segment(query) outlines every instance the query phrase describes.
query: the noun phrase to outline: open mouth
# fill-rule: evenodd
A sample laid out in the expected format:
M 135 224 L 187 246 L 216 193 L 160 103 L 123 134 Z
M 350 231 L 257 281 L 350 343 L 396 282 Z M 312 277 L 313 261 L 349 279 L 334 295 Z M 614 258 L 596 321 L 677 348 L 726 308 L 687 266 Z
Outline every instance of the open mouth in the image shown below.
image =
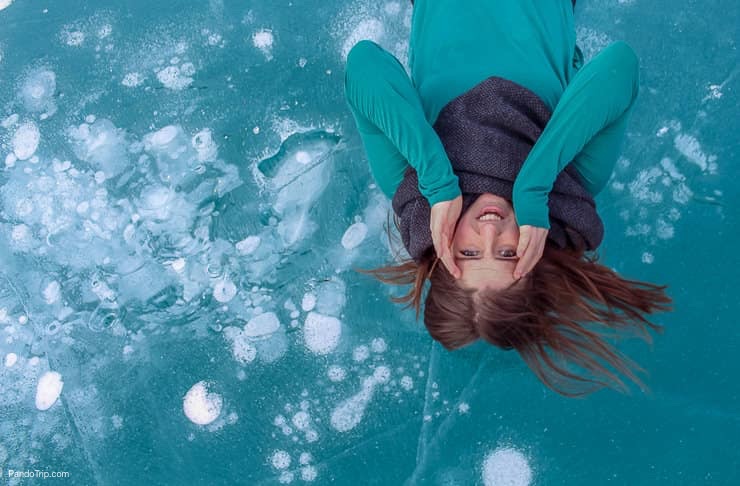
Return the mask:
M 481 210 L 479 215 L 476 219 L 479 221 L 499 221 L 503 220 L 505 216 L 500 208 L 493 206 L 487 206 Z

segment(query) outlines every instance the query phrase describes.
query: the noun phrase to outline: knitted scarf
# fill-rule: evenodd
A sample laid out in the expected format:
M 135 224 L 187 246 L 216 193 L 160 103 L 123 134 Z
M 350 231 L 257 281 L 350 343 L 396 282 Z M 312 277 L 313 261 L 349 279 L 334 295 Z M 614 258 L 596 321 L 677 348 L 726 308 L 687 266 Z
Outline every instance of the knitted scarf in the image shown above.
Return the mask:
M 433 126 L 441 141 L 450 160 L 463 194 L 463 214 L 482 193 L 491 193 L 511 201 L 514 181 L 530 151 L 543 131 L 551 115 L 550 110 L 534 92 L 518 84 L 493 75 L 451 101 L 443 108 Z M 556 179 L 548 200 L 550 227 L 548 234 L 549 243 L 561 248 L 570 247 L 587 250 L 596 249 L 602 241 L 604 229 L 593 198 L 580 182 L 577 170 L 570 162 Z M 400 232 L 405 247 L 411 257 L 418 262 L 433 246 L 430 228 L 430 204 L 419 191 L 416 171 L 409 167 L 392 200 L 392 206 L 400 221 Z

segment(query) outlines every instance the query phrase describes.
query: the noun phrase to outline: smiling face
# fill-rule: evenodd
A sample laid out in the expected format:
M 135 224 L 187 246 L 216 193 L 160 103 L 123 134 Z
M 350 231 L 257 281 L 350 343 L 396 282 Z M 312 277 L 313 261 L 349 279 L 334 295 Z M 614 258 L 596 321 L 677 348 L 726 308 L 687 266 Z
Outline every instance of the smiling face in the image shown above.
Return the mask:
M 452 249 L 456 263 L 463 274 L 459 281 L 462 287 L 481 290 L 485 288 L 502 289 L 516 281 L 513 275 L 518 259 L 516 253 L 519 237 L 519 229 L 511 203 L 504 198 L 488 193 L 481 195 L 463 215 L 458 223 L 453 241 Z

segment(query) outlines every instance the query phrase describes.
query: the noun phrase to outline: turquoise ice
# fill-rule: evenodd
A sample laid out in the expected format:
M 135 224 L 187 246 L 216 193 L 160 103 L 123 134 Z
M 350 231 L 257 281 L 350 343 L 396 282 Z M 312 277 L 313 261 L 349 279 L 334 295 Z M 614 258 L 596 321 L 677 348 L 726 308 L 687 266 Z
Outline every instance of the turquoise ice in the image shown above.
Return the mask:
M 69 472 L 58 484 L 179 484 L 578 485 L 735 484 L 740 469 L 737 304 L 738 171 L 740 9 L 735 1 L 582 0 L 576 10 L 577 37 L 587 60 L 613 40 L 626 40 L 641 57 L 641 91 L 622 155 L 611 181 L 597 200 L 607 231 L 600 253 L 604 261 L 627 277 L 668 284 L 677 311 L 655 317 L 667 329 L 652 348 L 627 340 L 619 346 L 649 371 L 650 392 L 623 396 L 607 389 L 584 400 L 565 399 L 545 389 L 517 356 L 480 344 L 449 354 L 430 339 L 420 322 L 388 301 L 396 291 L 352 270 L 380 266 L 395 258 L 385 232 L 389 205 L 372 181 L 342 90 L 344 59 L 355 41 L 374 39 L 405 64 L 411 8 L 406 2 L 293 2 L 0 0 L 0 452 L 1 484 L 39 484 L 42 480 L 9 476 L 7 471 Z

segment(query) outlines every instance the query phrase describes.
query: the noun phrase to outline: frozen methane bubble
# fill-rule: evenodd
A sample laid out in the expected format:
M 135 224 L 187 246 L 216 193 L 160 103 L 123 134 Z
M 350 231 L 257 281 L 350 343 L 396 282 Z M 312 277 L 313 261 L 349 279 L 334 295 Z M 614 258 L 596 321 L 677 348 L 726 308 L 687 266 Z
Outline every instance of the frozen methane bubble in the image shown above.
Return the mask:
M 272 454 L 271 461 L 272 464 L 275 469 L 285 469 L 289 467 L 291 462 L 290 455 L 285 451 L 281 450 L 277 450 Z
M 238 242 L 235 246 L 238 252 L 243 255 L 251 254 L 260 246 L 261 240 L 259 236 L 249 236 L 244 239 Z
M 186 69 L 185 64 L 179 68 L 176 66 L 169 66 L 157 72 L 156 77 L 164 87 L 175 91 L 183 89 L 191 85 L 193 81 L 192 74 L 187 74 L 194 72 L 190 69 Z
M 194 423 L 200 425 L 206 425 L 214 421 L 220 414 L 223 402 L 222 397 L 218 394 L 208 391 L 208 383 L 205 381 L 200 381 L 191 387 L 185 395 L 183 399 L 183 410 L 188 419 Z
M 525 456 L 519 451 L 513 448 L 507 447 L 503 447 L 497 449 L 489 454 L 486 458 L 483 465 L 482 476 L 483 482 L 485 486 L 527 486 L 531 484 L 532 480 L 532 472 L 529 464 Z
M 302 310 L 306 312 L 313 310 L 316 304 L 316 296 L 312 293 L 307 293 L 303 295 L 301 306 Z
M 304 341 L 307 348 L 312 352 L 316 354 L 329 354 L 337 347 L 341 334 L 341 321 L 333 317 L 323 315 L 318 313 L 310 312 L 307 316 L 304 324 L 303 333 Z
M 40 139 L 40 133 L 37 125 L 33 122 L 25 122 L 18 127 L 11 141 L 12 148 L 15 155 L 19 160 L 26 160 L 32 157 L 37 150 Z
M 244 327 L 244 334 L 249 337 L 259 337 L 275 333 L 280 327 L 280 323 L 278 318 L 274 312 L 267 312 L 252 318 Z
M 11 352 L 12 353 L 8 353 L 5 357 L 5 366 L 9 368 L 13 366 L 14 366 L 17 361 L 17 356 L 16 354 Z
M 53 304 L 59 300 L 61 295 L 60 286 L 59 282 L 55 281 L 51 281 L 44 289 L 43 294 L 45 300 L 47 304 Z
M 207 129 L 202 130 L 194 135 L 191 140 L 191 144 L 198 154 L 197 157 L 200 162 L 211 161 L 216 160 L 218 153 L 217 147 L 213 139 L 211 130 L 206 128 Z
M 360 245 L 367 235 L 368 229 L 366 223 L 358 222 L 351 225 L 345 232 L 341 240 L 341 243 L 344 248 L 350 250 L 355 248 Z
M 2 10 L 6 8 L 12 4 L 13 0 L 0 0 L 0 10 Z
M 222 303 L 226 303 L 232 300 L 237 293 L 237 289 L 235 285 L 231 280 L 227 279 L 222 279 L 215 282 L 213 286 L 213 296 L 217 301 Z
M 47 371 L 39 379 L 37 386 L 35 401 L 36 408 L 42 411 L 47 410 L 56 402 L 60 395 L 64 384 L 60 373 L 53 371 Z
M 19 93 L 25 107 L 30 112 L 42 112 L 46 111 L 48 115 L 52 115 L 56 110 L 56 106 L 54 100 L 54 94 L 56 90 L 56 76 L 54 72 L 46 69 L 39 69 L 30 73 L 30 74 L 24 82 Z

